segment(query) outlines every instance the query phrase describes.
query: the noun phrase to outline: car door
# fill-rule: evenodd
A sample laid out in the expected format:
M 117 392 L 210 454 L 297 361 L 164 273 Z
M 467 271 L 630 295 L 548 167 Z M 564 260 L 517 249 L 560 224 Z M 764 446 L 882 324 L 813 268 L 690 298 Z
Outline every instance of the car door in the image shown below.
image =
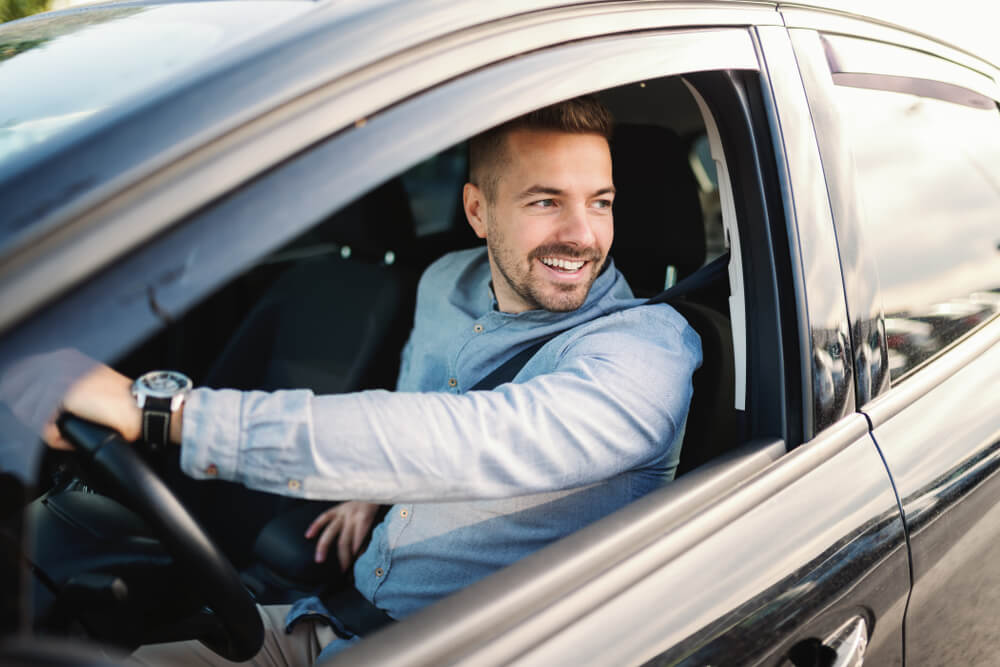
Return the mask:
M 851 38 L 803 15 L 801 21 L 820 30 L 793 30 L 815 109 L 837 110 L 821 119 L 824 162 L 842 185 L 837 214 L 842 248 L 849 248 L 859 279 L 849 293 L 857 347 L 884 325 L 887 347 L 883 370 L 873 369 L 869 377 L 887 376 L 859 393 L 859 403 L 872 423 L 875 438 L 887 462 L 902 503 L 911 549 L 913 586 L 906 617 L 906 657 L 915 664 L 985 664 L 993 661 L 997 646 L 993 618 L 998 610 L 997 518 L 1000 487 L 995 476 L 1000 435 L 1000 390 L 995 379 L 1000 368 L 1000 259 L 996 219 L 1000 204 L 994 173 L 1000 161 L 1000 117 L 997 110 L 996 70 L 981 60 L 890 30 Z
M 745 446 L 686 475 L 662 490 L 338 655 L 330 664 L 777 664 L 826 665 L 831 659 L 858 660 L 866 654 L 873 664 L 902 664 L 902 623 L 909 580 L 904 531 L 896 496 L 865 417 L 855 411 L 851 344 L 831 214 L 802 85 L 786 31 L 778 25 L 727 31 L 734 44 L 752 48 L 755 57 L 717 79 L 704 70 L 686 75 L 714 122 L 715 156 L 728 180 L 723 206 L 737 215 L 746 300 L 747 416 L 754 422 Z M 582 69 L 602 52 L 594 42 L 577 55 L 568 50 L 552 53 L 566 59 L 566 69 Z M 520 63 L 544 78 L 545 69 L 526 57 Z M 672 36 L 665 34 L 657 54 L 669 54 Z M 700 41 L 712 33 L 694 33 Z
M 183 317 L 233 276 L 378 183 L 490 126 L 559 99 L 664 77 L 681 78 L 707 126 L 731 251 L 729 311 L 735 333 L 736 409 L 746 421 L 737 447 L 643 499 L 343 652 L 334 664 L 743 664 L 764 663 L 823 664 L 832 652 L 845 659 L 867 653 L 875 664 L 901 663 L 902 621 L 909 581 L 903 525 L 894 490 L 864 416 L 856 412 L 849 320 L 824 178 L 796 61 L 781 17 L 773 7 L 679 7 L 611 3 L 537 12 L 480 25 L 362 74 L 331 91 L 325 107 L 339 112 L 317 128 L 319 115 L 284 113 L 272 121 L 282 136 L 301 139 L 294 152 L 255 167 L 254 178 L 191 204 L 171 199 L 215 168 L 210 161 L 169 181 L 152 179 L 115 213 L 123 220 L 149 210 L 161 218 L 158 236 L 3 333 L 4 362 L 65 344 L 111 362 Z M 422 88 L 393 90 L 386 82 L 422 82 Z M 94 300 L 109 304 L 107 313 L 94 317 Z M 237 143 L 227 158 L 254 153 Z M 472 42 L 480 46 L 474 63 L 466 62 Z

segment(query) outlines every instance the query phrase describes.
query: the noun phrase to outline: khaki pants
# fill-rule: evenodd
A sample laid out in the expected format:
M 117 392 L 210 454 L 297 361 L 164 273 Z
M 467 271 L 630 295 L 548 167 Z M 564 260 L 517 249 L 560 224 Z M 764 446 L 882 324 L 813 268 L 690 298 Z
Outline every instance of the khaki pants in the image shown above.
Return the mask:
M 336 635 L 327 625 L 304 618 L 295 624 L 292 634 L 285 633 L 285 618 L 291 606 L 277 605 L 258 606 L 264 626 L 265 638 L 260 652 L 249 662 L 235 663 L 219 656 L 196 640 L 142 646 L 125 663 L 160 667 L 214 665 L 212 666 L 249 665 L 255 667 L 306 667 L 312 665 L 323 648 L 332 641 L 336 640 Z

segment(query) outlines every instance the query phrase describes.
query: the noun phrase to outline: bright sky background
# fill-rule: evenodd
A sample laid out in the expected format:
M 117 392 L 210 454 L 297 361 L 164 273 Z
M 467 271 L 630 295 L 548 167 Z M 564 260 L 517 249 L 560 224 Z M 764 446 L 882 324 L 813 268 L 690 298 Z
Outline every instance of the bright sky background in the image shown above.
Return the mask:
M 978 52 L 990 58 L 994 64 L 1000 66 L 1000 3 L 995 0 L 950 0 L 943 2 L 936 0 L 820 0 L 823 4 L 888 20 L 905 16 L 908 23 L 912 23 L 912 28 L 929 34 L 933 33 L 970 50 Z

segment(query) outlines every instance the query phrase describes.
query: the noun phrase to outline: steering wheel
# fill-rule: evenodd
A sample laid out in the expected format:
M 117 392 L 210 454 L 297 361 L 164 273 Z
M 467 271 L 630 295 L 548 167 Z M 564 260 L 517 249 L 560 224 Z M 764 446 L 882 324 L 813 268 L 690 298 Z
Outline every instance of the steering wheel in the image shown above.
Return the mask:
M 264 637 L 263 625 L 255 603 L 230 562 L 213 543 L 170 490 L 121 436 L 111 430 L 71 415 L 62 414 L 56 422 L 64 437 L 76 447 L 81 458 L 80 464 L 84 471 L 101 483 L 113 488 L 126 503 L 145 520 L 160 540 L 167 553 L 194 578 L 193 585 L 197 587 L 220 622 L 221 632 L 199 638 L 202 643 L 221 656 L 235 662 L 246 661 L 256 655 L 262 646 Z

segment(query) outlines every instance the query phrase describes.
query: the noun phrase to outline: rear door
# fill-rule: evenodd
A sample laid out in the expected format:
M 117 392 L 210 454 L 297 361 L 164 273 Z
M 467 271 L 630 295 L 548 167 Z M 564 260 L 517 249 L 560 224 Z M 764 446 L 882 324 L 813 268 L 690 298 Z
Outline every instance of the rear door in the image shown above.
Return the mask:
M 857 276 L 848 290 L 857 349 L 867 350 L 855 360 L 859 370 L 859 404 L 872 423 L 874 436 L 888 464 L 900 497 L 911 546 L 913 586 L 905 623 L 907 661 L 916 664 L 992 664 L 1000 646 L 995 620 L 1000 609 L 1000 444 L 1000 226 L 1000 190 L 996 177 L 1000 163 L 1000 116 L 993 68 L 968 56 L 893 30 L 858 32 L 843 22 L 833 25 L 811 21 L 819 30 L 792 30 L 819 125 L 825 165 L 840 189 L 833 194 L 842 250 L 847 249 Z M 877 352 L 884 329 L 885 353 Z M 810 17 L 798 16 L 798 23 L 808 25 Z

